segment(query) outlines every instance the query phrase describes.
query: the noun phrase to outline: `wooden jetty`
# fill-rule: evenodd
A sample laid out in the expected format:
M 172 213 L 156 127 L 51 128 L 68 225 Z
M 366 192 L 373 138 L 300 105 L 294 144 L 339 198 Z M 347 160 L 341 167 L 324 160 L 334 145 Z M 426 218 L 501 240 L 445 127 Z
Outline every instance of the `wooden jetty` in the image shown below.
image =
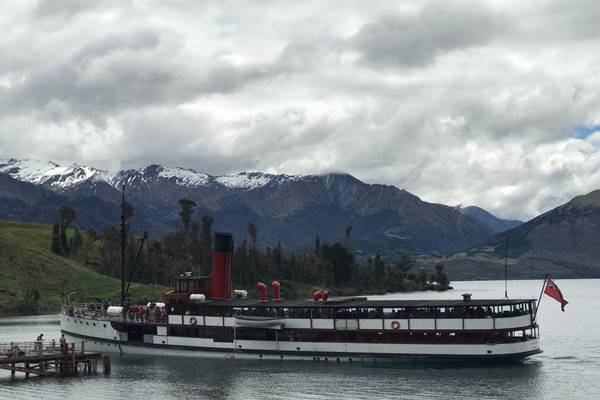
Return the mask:
M 20 342 L 0 343 L 0 369 L 9 370 L 13 376 L 18 372 L 25 373 L 26 378 L 31 375 L 46 376 L 73 376 L 80 373 L 87 374 L 97 373 L 100 366 L 105 374 L 110 373 L 110 358 L 98 352 L 86 352 L 84 342 L 72 343 L 68 344 L 62 348 L 54 340 L 52 342 Z

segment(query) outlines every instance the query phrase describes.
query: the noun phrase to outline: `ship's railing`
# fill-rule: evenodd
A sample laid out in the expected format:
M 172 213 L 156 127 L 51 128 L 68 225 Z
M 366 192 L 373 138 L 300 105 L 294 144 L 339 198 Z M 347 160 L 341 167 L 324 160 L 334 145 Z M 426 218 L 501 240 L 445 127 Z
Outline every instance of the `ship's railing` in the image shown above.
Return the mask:
M 140 306 L 133 306 L 124 313 L 117 314 L 117 315 L 108 313 L 105 306 L 101 303 L 91 303 L 89 304 L 64 304 L 61 310 L 63 314 L 76 318 L 99 320 L 122 321 L 141 323 L 164 324 L 167 320 L 167 316 L 163 313 L 161 308 L 159 308 L 160 314 L 155 311 L 157 308 L 151 309 L 145 313 L 146 307 L 143 308 L 144 312 L 139 312 Z
M 521 316 L 530 315 L 529 309 L 517 309 L 508 311 L 496 312 L 492 312 L 490 309 L 476 308 L 464 310 L 445 311 L 441 310 L 413 310 L 407 309 L 397 310 L 392 308 L 375 310 L 356 309 L 350 310 L 342 309 L 338 310 L 314 308 L 296 309 L 292 308 L 286 309 L 270 309 L 269 308 L 243 309 L 226 310 L 226 315 L 214 314 L 205 314 L 208 316 L 214 316 L 216 317 L 238 315 L 267 316 L 296 319 L 380 319 L 439 319 L 489 319 L 493 318 L 497 319 Z M 185 310 L 184 314 L 188 314 L 199 315 L 194 310 Z
M 464 331 L 489 331 L 528 328 L 535 325 L 531 315 L 523 315 L 515 317 L 502 318 L 466 319 L 458 318 L 428 319 L 392 318 L 362 319 L 318 318 L 314 319 L 306 318 L 282 318 L 285 322 L 285 328 L 291 329 L 344 330 L 383 330 L 406 331 L 437 331 L 441 332 Z M 219 327 L 235 326 L 235 317 L 222 317 L 185 314 L 183 315 L 168 315 L 168 321 L 170 325 L 191 325 Z

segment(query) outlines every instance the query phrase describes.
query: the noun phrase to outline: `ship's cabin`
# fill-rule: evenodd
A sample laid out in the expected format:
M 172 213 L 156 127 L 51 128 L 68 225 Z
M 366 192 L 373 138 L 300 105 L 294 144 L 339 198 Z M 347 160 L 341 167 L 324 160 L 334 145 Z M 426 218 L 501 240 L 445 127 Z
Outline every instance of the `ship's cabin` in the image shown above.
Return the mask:
M 352 341 L 426 343 L 431 341 L 449 343 L 473 343 L 494 341 L 509 342 L 529 339 L 538 337 L 538 329 L 534 319 L 535 299 L 470 300 L 368 300 L 363 297 L 331 298 L 326 301 L 290 300 L 260 302 L 254 299 L 235 299 L 220 301 L 193 302 L 189 301 L 174 301 L 169 304 L 168 328 L 170 335 L 200 337 L 210 336 L 218 333 L 220 340 L 233 340 L 234 336 L 240 339 L 322 341 Z

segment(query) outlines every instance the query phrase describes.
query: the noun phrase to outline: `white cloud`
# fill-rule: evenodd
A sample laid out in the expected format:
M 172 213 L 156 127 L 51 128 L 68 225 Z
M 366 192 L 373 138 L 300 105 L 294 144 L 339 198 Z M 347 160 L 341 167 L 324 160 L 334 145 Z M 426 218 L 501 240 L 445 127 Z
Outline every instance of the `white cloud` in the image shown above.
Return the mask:
M 476 204 L 505 217 L 530 218 L 573 197 L 600 187 L 600 155 L 597 134 L 582 138 L 571 137 L 576 126 L 599 124 L 600 104 L 599 8 L 591 0 L 574 4 L 561 1 L 474 1 L 340 2 L 198 1 L 163 2 L 158 0 L 89 2 L 72 0 L 67 2 L 4 1 L 0 7 L 0 157 L 26 157 L 92 164 L 102 168 L 137 167 L 154 162 L 193 168 L 215 174 L 251 169 L 294 174 L 345 171 L 367 181 L 395 184 L 431 202 Z

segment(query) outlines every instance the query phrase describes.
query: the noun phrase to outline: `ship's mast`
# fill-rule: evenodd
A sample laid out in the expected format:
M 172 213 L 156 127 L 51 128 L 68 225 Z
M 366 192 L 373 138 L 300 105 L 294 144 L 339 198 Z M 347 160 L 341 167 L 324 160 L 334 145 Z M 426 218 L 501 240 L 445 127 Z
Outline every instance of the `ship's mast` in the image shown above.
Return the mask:
M 121 306 L 125 305 L 124 304 L 125 298 L 125 268 L 126 236 L 126 228 L 125 205 L 125 186 L 123 183 L 122 187 L 121 222 L 121 284 Z
M 505 266 L 504 271 L 505 291 L 505 299 L 508 299 L 507 282 L 507 272 L 508 252 L 508 238 L 506 239 L 505 256 Z

